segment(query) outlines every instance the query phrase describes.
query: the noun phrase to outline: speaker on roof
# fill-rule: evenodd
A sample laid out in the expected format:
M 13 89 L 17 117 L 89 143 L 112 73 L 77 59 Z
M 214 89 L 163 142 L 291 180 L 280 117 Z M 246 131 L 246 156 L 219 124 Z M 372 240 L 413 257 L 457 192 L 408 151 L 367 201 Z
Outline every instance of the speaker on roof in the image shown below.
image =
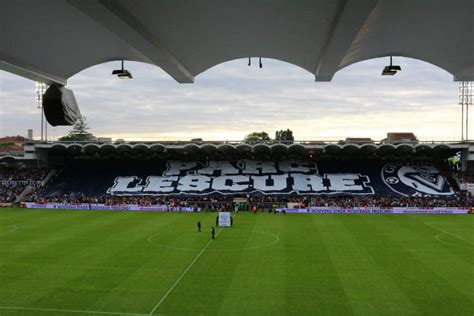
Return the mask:
M 63 125 L 61 126 L 73 125 L 79 118 L 81 114 L 74 95 L 73 91 L 59 85 L 53 84 L 48 88 L 43 96 L 43 101 L 42 103 L 45 116 L 50 125 L 54 126 Z

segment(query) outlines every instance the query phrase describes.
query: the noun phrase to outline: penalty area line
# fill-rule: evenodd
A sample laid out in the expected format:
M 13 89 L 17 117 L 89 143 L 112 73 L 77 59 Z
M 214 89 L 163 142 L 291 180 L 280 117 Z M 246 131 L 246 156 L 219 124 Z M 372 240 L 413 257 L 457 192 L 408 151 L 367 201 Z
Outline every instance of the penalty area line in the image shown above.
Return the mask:
M 8 227 L 21 225 L 27 223 L 36 221 L 40 219 L 41 218 L 38 218 L 30 220 L 17 223 L 13 224 L 0 226 L 1 227 Z
M 100 311 L 90 311 L 78 310 L 58 309 L 38 308 L 18 307 L 14 307 L 0 306 L 0 310 L 7 310 L 28 311 L 41 311 L 45 312 L 64 313 L 88 314 L 100 314 L 109 315 L 136 316 L 144 316 L 149 314 L 129 313 L 112 312 Z
M 470 244 L 474 245 L 474 243 L 465 239 L 455 235 L 449 232 L 439 228 L 430 224 L 425 222 L 424 224 L 433 228 L 437 229 L 437 230 L 452 236 L 453 237 L 458 238 L 456 239 L 462 240 Z
M 172 291 L 191 268 L 194 264 L 199 258 L 206 250 L 209 246 L 212 243 L 213 239 L 211 239 L 196 256 L 187 267 L 174 283 L 160 300 L 154 307 L 148 315 L 149 316 L 151 316 L 165 300 Z M 222 227 L 216 234 L 216 237 L 223 229 Z

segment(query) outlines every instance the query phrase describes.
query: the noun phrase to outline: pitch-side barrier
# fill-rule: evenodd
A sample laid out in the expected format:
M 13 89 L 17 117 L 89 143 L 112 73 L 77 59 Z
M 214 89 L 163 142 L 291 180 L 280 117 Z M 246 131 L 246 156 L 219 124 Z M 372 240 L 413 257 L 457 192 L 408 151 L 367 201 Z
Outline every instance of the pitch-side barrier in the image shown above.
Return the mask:
M 327 207 L 313 207 L 311 208 L 277 208 L 274 212 L 281 213 L 298 214 L 316 213 L 339 214 L 364 213 L 369 214 L 464 214 L 473 213 L 474 209 L 470 208 L 440 207 L 427 208 L 405 207 L 383 208 L 349 208 Z M 22 207 L 30 209 L 59 209 L 82 210 L 112 210 L 146 211 L 191 212 L 201 212 L 202 208 L 184 207 L 178 206 L 174 207 L 167 205 L 157 205 L 143 206 L 132 204 L 116 205 L 94 204 L 78 204 L 56 203 L 41 203 L 23 202 Z
M 21 204 L 22 206 L 29 209 L 59 209 L 82 210 L 112 210 L 110 211 L 118 210 L 141 211 L 156 211 L 189 212 L 193 212 L 195 211 L 200 212 L 201 208 L 186 207 L 182 207 L 178 206 L 174 207 L 166 205 L 157 205 L 143 206 L 132 204 L 116 205 L 94 204 L 78 204 L 56 203 L 36 203 L 26 202 Z
M 276 211 L 278 213 L 298 213 L 302 214 L 307 213 L 317 213 L 340 214 L 360 213 L 375 214 L 466 214 L 470 213 L 471 208 L 453 208 L 449 207 L 441 208 L 443 207 L 425 208 L 406 207 L 404 208 L 399 207 L 393 208 L 348 208 L 326 207 L 315 207 L 313 208 L 277 208 Z

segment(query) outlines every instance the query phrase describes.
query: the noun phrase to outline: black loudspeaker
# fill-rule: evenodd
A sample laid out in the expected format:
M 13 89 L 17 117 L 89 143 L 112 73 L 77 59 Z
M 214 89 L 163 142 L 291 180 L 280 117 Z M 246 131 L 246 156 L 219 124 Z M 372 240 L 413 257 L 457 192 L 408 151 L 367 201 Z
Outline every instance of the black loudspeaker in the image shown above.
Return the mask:
M 64 126 L 73 125 L 79 118 L 81 114 L 74 95 L 73 91 L 59 85 L 54 84 L 48 88 L 43 96 L 43 101 L 42 103 L 45 117 L 50 125 L 55 126 L 61 125 Z

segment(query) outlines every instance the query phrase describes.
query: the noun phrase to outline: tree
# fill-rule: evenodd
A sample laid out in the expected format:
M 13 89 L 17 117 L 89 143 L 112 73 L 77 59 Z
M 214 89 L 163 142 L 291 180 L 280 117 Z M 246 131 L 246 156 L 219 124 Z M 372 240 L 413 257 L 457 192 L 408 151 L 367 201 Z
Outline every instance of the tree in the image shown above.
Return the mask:
M 276 131 L 275 136 L 275 140 L 278 141 L 286 143 L 293 143 L 294 139 L 293 132 L 289 129 L 285 130 L 282 130 Z
M 0 142 L 0 149 L 5 150 L 9 148 L 10 147 L 16 146 L 15 145 L 15 143 L 13 142 Z
M 77 120 L 72 129 L 68 134 L 68 135 L 61 137 L 57 140 L 61 141 L 90 141 L 95 140 L 95 139 L 94 135 L 88 132 L 89 128 L 85 117 L 81 115 L 79 119 Z
M 267 133 L 263 131 L 261 132 L 253 132 L 246 136 L 244 140 L 246 142 L 259 142 L 270 141 L 271 139 Z

